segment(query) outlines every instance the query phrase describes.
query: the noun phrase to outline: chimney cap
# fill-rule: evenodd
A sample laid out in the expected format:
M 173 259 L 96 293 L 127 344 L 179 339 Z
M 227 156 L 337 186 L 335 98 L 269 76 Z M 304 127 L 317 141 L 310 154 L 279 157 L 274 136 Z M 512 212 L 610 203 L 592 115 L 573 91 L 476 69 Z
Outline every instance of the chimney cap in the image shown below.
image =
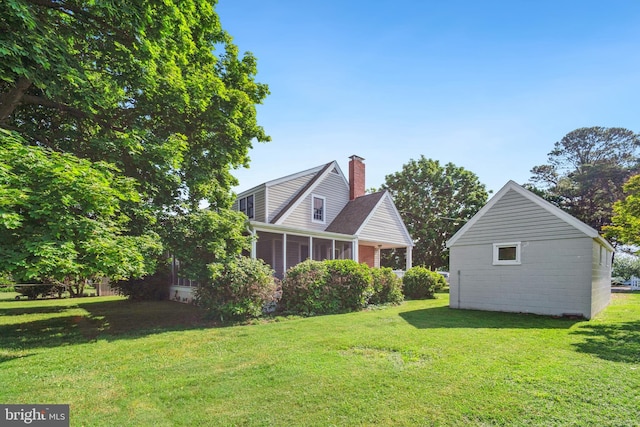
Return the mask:
M 355 155 L 353 155 L 349 157 L 351 160 L 364 161 L 365 159 L 359 156 L 354 154 Z

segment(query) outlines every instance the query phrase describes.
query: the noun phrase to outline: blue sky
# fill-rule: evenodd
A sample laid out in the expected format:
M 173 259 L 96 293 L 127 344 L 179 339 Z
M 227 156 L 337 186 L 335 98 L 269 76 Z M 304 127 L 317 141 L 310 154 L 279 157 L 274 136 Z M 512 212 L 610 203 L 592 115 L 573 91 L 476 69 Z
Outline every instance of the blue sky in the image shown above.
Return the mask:
M 278 0 L 220 0 L 216 8 L 223 26 L 233 37 L 241 52 L 250 51 L 258 58 L 258 81 L 268 84 L 272 94 L 258 108 L 258 120 L 273 141 L 253 144 L 250 167 L 233 172 L 241 184 L 234 190 L 240 192 L 268 180 L 337 160 L 346 175 L 349 155 L 356 154 L 366 159 L 368 187 L 380 187 L 387 175 L 400 171 L 404 163 L 423 156 L 469 169 L 494 193 L 510 179 L 522 184 L 529 180 L 531 167 L 544 163 L 555 142 L 574 129 L 593 126 L 624 127 L 640 133 L 640 0 L 477 1 L 341 0 L 306 1 Z

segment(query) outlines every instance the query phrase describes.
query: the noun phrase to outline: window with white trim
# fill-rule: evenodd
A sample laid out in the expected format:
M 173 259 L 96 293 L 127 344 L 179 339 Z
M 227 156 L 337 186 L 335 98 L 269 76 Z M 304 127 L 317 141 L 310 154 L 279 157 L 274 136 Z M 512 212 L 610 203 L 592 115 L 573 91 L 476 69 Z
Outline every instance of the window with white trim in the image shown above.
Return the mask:
M 250 195 L 243 198 L 239 199 L 239 211 L 245 213 L 249 219 L 254 219 L 254 195 Z
M 508 242 L 506 243 L 493 243 L 493 265 L 521 265 L 521 242 Z
M 325 213 L 326 205 L 326 199 L 320 196 L 312 195 L 312 211 L 311 213 L 313 222 L 325 223 L 325 219 L 326 211 Z

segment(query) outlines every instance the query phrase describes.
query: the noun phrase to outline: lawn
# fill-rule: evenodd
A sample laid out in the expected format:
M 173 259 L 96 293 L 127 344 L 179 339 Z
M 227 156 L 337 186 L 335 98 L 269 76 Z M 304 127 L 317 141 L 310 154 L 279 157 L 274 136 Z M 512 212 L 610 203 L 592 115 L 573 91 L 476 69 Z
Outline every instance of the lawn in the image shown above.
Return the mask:
M 0 301 L 0 403 L 71 403 L 71 426 L 206 425 L 322 426 L 339 425 L 464 425 L 625 426 L 640 425 L 640 294 L 613 294 L 611 306 L 592 322 L 536 316 L 448 309 L 448 295 L 442 294 L 435 300 L 405 302 L 401 306 L 341 315 L 269 320 L 246 325 L 220 327 L 204 322 L 197 308 L 172 302 L 132 303 L 117 297 L 30 301 Z

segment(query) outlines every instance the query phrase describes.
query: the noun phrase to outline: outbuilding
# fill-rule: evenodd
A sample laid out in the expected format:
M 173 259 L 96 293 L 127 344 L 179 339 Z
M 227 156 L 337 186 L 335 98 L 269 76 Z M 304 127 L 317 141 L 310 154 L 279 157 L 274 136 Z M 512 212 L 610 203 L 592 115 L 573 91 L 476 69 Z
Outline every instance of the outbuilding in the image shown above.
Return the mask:
M 450 308 L 529 313 L 558 316 L 571 315 L 590 319 L 609 304 L 611 291 L 611 268 L 613 248 L 596 230 L 514 182 L 510 181 L 488 201 L 488 203 L 447 242 L 450 253 Z

